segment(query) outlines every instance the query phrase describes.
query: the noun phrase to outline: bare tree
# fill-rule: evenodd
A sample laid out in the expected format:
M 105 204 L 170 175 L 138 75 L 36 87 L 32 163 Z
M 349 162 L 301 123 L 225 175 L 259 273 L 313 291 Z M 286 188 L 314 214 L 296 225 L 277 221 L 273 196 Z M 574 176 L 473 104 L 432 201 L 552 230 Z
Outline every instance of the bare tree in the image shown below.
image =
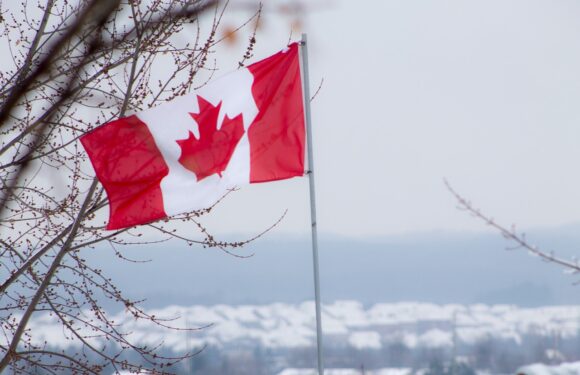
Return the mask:
M 448 190 L 456 199 L 458 204 L 458 208 L 467 212 L 474 217 L 482 221 L 487 225 L 498 231 L 504 238 L 514 244 L 507 250 L 523 249 L 545 261 L 556 264 L 563 267 L 573 274 L 580 273 L 580 264 L 577 259 L 567 260 L 559 257 L 553 252 L 543 250 L 529 242 L 524 232 L 519 232 L 514 224 L 509 228 L 497 223 L 492 217 L 485 214 L 479 209 L 474 206 L 470 201 L 461 195 L 445 180 L 444 182 Z
M 111 319 L 102 307 L 102 300 L 108 299 L 120 304 L 129 316 L 171 329 L 178 329 L 141 309 L 138 302 L 127 298 L 104 273 L 87 262 L 82 255 L 100 243 L 107 243 L 123 259 L 117 246 L 143 242 L 139 228 L 105 231 L 104 224 L 108 203 L 77 139 L 97 126 L 133 111 L 147 108 L 185 93 L 204 82 L 197 78 L 202 71 L 211 77 L 211 54 L 219 40 L 217 30 L 227 4 L 201 0 L 77 0 L 24 1 L 7 8 L 0 8 L 0 28 L 3 56 L 0 70 L 0 373 L 10 368 L 14 373 L 100 373 L 104 371 L 163 372 L 178 361 L 196 353 L 185 353 L 177 358 L 159 355 L 159 348 L 139 345 Z M 212 208 L 151 224 L 146 227 L 157 232 L 156 241 L 174 239 L 226 251 L 244 242 L 218 242 L 197 220 Z M 56 349 L 29 329 L 32 318 L 45 313 L 60 323 L 65 337 L 77 344 L 74 352 Z M 190 222 L 197 230 L 184 232 L 175 223 Z M 255 40 L 252 36 L 244 56 L 250 56 Z M 201 27 L 199 17 L 203 13 L 209 27 Z M 248 22 L 260 16 L 258 11 Z

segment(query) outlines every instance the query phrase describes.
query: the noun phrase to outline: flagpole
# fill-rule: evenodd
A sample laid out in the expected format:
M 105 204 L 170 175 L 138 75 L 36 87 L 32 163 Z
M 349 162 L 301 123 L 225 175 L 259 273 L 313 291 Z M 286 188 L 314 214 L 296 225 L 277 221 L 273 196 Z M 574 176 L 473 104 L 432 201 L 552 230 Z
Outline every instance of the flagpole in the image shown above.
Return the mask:
M 301 68 L 303 87 L 304 103 L 307 138 L 307 144 L 309 187 L 311 219 L 312 248 L 313 256 L 314 281 L 316 316 L 317 340 L 317 352 L 318 374 L 323 375 L 324 369 L 323 365 L 322 342 L 321 311 L 318 250 L 318 242 L 316 212 L 315 191 L 314 168 L 312 146 L 312 130 L 311 126 L 310 93 L 307 48 L 307 35 L 303 32 L 300 44 L 300 53 L 302 61 Z

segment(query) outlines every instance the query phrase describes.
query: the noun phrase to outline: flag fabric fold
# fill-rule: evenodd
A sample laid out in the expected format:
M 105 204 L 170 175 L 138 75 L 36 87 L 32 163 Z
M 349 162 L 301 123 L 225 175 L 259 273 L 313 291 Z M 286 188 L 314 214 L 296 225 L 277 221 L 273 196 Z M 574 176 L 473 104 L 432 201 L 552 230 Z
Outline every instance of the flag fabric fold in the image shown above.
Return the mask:
M 294 43 L 283 50 L 265 59 L 226 75 L 189 94 L 154 108 L 104 124 L 81 137 L 81 141 L 108 196 L 110 213 L 107 229 L 112 230 L 143 224 L 177 214 L 207 208 L 213 205 L 230 189 L 247 184 L 286 179 L 304 175 L 305 132 L 302 85 L 301 81 L 298 44 Z

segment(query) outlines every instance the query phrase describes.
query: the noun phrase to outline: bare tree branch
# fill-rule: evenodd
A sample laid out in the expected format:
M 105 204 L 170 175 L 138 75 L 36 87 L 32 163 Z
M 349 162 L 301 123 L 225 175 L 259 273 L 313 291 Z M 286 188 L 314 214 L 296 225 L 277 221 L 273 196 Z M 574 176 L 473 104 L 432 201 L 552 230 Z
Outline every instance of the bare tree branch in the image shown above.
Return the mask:
M 569 261 L 558 257 L 552 253 L 541 250 L 537 246 L 530 244 L 526 238 L 525 233 L 519 233 L 514 225 L 509 229 L 506 227 L 499 224 L 492 218 L 486 215 L 480 210 L 474 207 L 472 203 L 461 195 L 455 190 L 453 188 L 447 180 L 444 180 L 445 185 L 450 193 L 454 196 L 458 203 L 458 208 L 466 211 L 474 217 L 482 221 L 487 225 L 498 231 L 506 240 L 513 242 L 516 246 L 509 249 L 524 249 L 546 261 L 562 266 L 574 272 L 575 273 L 580 272 L 580 264 L 573 260 Z
M 154 243 L 171 240 L 213 248 L 235 256 L 241 256 L 233 251 L 250 240 L 231 242 L 218 240 L 201 225 L 198 218 L 211 212 L 212 208 L 180 215 L 146 227 L 158 234 L 153 240 L 143 240 L 137 227 L 110 232 L 105 230 L 101 217 L 108 204 L 104 192 L 88 167 L 88 160 L 77 139 L 97 126 L 134 110 L 152 106 L 188 92 L 194 86 L 198 72 L 205 69 L 209 57 L 218 42 L 215 36 L 226 8 L 215 1 L 193 0 L 153 0 L 146 2 L 131 0 L 80 0 L 76 2 L 48 0 L 36 18 L 11 14 L 10 22 L 2 24 L 14 67 L 0 72 L 0 253 L 0 372 L 30 372 L 27 366 L 43 373 L 79 373 L 94 374 L 112 370 L 129 370 L 137 372 L 166 373 L 169 366 L 196 353 L 164 356 L 159 353 L 160 343 L 148 347 L 131 342 L 131 335 L 109 317 L 102 304 L 104 299 L 119 304 L 132 318 L 166 329 L 184 330 L 167 321 L 146 313 L 140 306 L 141 300 L 128 297 L 99 269 L 90 264 L 82 256 L 92 248 L 108 243 L 121 260 L 127 260 L 116 246 Z M 63 334 L 81 347 L 76 351 L 58 352 L 36 341 L 37 334 L 32 328 L 35 317 L 48 314 L 60 324 Z M 197 22 L 199 15 L 214 8 L 212 24 L 202 30 Z M 188 35 L 186 43 L 175 37 L 191 24 L 195 24 L 196 36 Z M 195 230 L 176 230 L 178 222 L 189 223 Z M 27 7 L 34 8 L 36 4 L 24 2 L 19 7 Z M 249 42 L 247 51 L 251 51 L 254 42 Z

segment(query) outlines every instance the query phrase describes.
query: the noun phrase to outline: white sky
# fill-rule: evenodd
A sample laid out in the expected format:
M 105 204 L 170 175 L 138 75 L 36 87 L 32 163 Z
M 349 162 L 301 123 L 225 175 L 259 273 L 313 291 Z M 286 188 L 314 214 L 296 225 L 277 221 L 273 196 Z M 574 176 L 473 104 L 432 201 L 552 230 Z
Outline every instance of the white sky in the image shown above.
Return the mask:
M 580 224 L 580 179 L 576 170 L 580 156 L 580 3 L 574 0 L 360 0 L 299 0 L 310 10 L 303 20 L 304 31 L 308 32 L 312 92 L 324 78 L 323 88 L 312 104 L 319 227 L 322 233 L 357 237 L 440 231 L 486 231 L 484 226 L 456 208 L 455 201 L 445 188 L 443 178 L 482 209 L 506 225 L 517 223 L 520 228 L 554 227 L 569 224 Z M 255 234 L 272 224 L 287 208 L 289 213 L 274 233 L 307 235 L 310 229 L 308 183 L 306 178 L 246 187 L 230 196 L 204 221 L 214 233 Z M 252 63 L 275 52 L 287 44 L 293 17 L 270 11 L 291 0 L 266 0 L 264 25 L 260 31 Z M 236 48 L 215 54 L 221 74 L 236 68 L 244 47 L 241 41 Z M 231 26 L 246 20 L 245 1 L 237 0 L 223 24 Z
M 564 0 L 498 0 L 446 1 L 438 0 L 340 1 L 303 3 L 319 5 L 306 17 L 304 26 L 310 41 L 309 50 L 312 91 L 324 77 L 323 89 L 312 104 L 319 225 L 320 232 L 350 236 L 376 236 L 417 232 L 485 230 L 483 225 L 457 209 L 454 200 L 441 182 L 444 177 L 485 212 L 507 225 L 517 223 L 519 227 L 551 227 L 580 222 L 580 179 L 576 171 L 580 151 L 580 2 Z M 308 189 L 306 178 L 243 188 L 225 201 L 206 222 L 210 228 L 221 233 L 251 233 L 264 228 L 288 207 L 289 214 L 275 232 L 292 234 L 309 232 Z M 265 57 L 283 47 L 288 39 L 290 18 L 267 13 L 253 61 Z M 218 55 L 218 65 L 224 72 L 235 67 L 237 59 L 229 54 Z M 267 1 L 265 7 L 281 4 L 276 1 Z

